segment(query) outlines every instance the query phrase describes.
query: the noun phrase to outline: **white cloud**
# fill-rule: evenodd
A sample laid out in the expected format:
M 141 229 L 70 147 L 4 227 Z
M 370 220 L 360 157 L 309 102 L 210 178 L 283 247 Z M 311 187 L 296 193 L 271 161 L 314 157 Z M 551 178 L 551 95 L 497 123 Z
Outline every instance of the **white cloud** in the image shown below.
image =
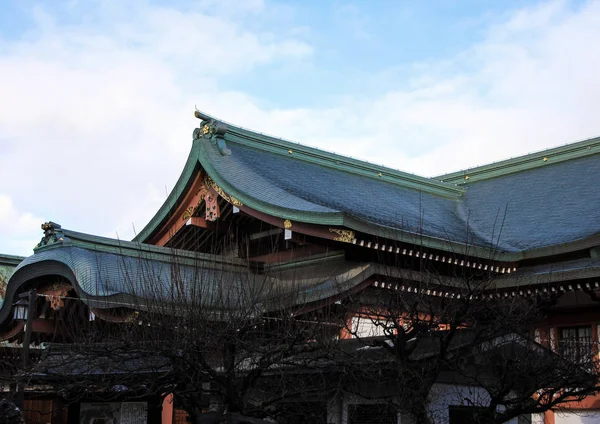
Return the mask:
M 30 212 L 25 212 L 19 211 L 10 197 L 0 193 L 0 244 L 6 244 L 7 239 L 14 248 L 11 254 L 31 254 L 34 246 L 40 239 L 40 224 L 44 221 Z
M 600 80 L 596 77 L 600 65 L 600 50 L 593 47 L 600 36 L 600 1 L 591 1 L 576 11 L 570 8 L 570 3 L 556 1 L 521 10 L 490 28 L 486 38 L 455 57 L 413 66 L 418 72 L 410 82 L 410 89 L 394 91 L 375 97 L 363 92 L 330 110 L 262 111 L 254 109 L 252 117 L 245 120 L 240 111 L 234 113 L 242 123 L 261 122 L 261 130 L 423 175 L 430 176 L 487 163 L 578 140 L 600 135 L 600 102 Z
M 128 239 L 133 235 L 132 221 L 140 230 L 164 200 L 165 184 L 173 184 L 185 161 L 190 147 L 192 131 L 197 122 L 193 117 L 193 103 L 218 95 L 215 75 L 240 73 L 272 61 L 295 60 L 311 54 L 310 46 L 293 39 L 274 39 L 271 35 L 247 31 L 234 21 L 198 13 L 151 7 L 139 1 L 134 13 L 125 20 L 117 18 L 122 11 L 102 10 L 108 17 L 99 27 L 92 25 L 58 25 L 53 16 L 38 8 L 33 12 L 39 27 L 15 43 L 0 42 L 0 80 L 5 82 L 0 100 L 0 180 L 10 187 L 9 192 L 24 208 L 42 213 L 69 228 Z M 11 232 L 8 237 L 1 233 L 0 251 L 25 254 Z M 261 2 L 254 2 L 248 13 L 255 13 Z M 237 13 L 243 13 L 232 3 Z
M 575 11 L 569 3 L 557 1 L 521 10 L 490 27 L 486 39 L 455 56 L 428 63 L 413 64 L 409 88 L 375 96 L 363 91 L 329 103 L 329 108 L 270 108 L 246 93 L 225 88 L 223 77 L 234 78 L 258 67 L 311 59 L 315 47 L 293 38 L 245 27 L 243 16 L 257 17 L 269 11 L 262 1 L 248 2 L 243 9 L 236 0 L 226 4 L 219 15 L 202 13 L 216 8 L 198 6 L 192 10 L 157 8 L 138 0 L 131 9 L 102 10 L 90 18 L 94 23 L 59 25 L 49 13 L 37 9 L 38 27 L 15 43 L 0 42 L 0 80 L 4 82 L 0 99 L 0 179 L 20 210 L 33 211 L 72 229 L 128 239 L 132 236 L 132 221 L 139 232 L 160 205 L 181 171 L 191 144 L 191 132 L 197 122 L 192 116 L 193 106 L 240 125 L 423 175 L 434 175 L 505 158 L 600 134 L 600 81 L 596 75 L 600 64 L 600 52 L 594 41 L 600 39 L 600 1 L 591 1 Z M 22 214 L 0 216 L 0 252 L 27 254 L 18 241 L 28 237 L 29 226 L 8 231 L 11 222 Z M 388 80 L 393 72 L 382 70 Z

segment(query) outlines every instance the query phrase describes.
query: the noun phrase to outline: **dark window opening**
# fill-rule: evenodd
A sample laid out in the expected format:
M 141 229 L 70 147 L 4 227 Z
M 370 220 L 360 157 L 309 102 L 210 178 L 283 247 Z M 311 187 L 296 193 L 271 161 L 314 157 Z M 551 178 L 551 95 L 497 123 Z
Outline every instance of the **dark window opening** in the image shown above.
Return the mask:
M 483 424 L 487 421 L 483 418 L 483 414 L 487 408 L 480 407 L 460 406 L 449 406 L 449 424 Z
M 327 406 L 325 402 L 285 402 L 277 405 L 278 413 L 276 418 L 278 423 L 283 424 L 327 424 Z
M 394 406 L 386 404 L 352 404 L 348 406 L 348 424 L 397 424 L 397 410 Z

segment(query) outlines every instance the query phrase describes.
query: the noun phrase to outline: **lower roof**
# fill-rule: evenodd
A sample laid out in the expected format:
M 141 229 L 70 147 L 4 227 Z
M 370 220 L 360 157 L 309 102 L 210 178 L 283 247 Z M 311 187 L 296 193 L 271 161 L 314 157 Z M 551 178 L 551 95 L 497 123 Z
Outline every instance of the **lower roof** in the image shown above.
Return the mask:
M 214 312 L 252 307 L 252 312 L 258 314 L 283 308 L 305 310 L 322 301 L 333 301 L 370 285 L 388 290 L 414 291 L 427 289 L 434 296 L 465 293 L 464 279 L 391 267 L 373 263 L 361 263 L 346 261 L 343 252 L 333 252 L 300 259 L 292 264 L 274 265 L 267 267 L 264 274 L 250 271 L 246 261 L 231 257 L 205 254 L 99 237 L 62 229 L 44 239 L 33 255 L 23 260 L 15 269 L 6 288 L 6 301 L 0 307 L 0 323 L 7 320 L 18 293 L 40 278 L 53 283 L 58 276 L 68 281 L 82 301 L 92 308 L 109 309 L 124 307 L 139 310 L 150 310 L 158 304 L 204 307 Z M 495 277 L 487 287 L 493 295 L 518 288 L 525 290 L 559 284 L 584 289 L 597 289 L 600 276 L 600 258 L 588 258 L 523 268 L 513 273 Z
M 247 264 L 242 260 L 220 256 L 192 253 L 87 235 L 66 230 L 61 230 L 60 238 L 47 245 L 37 248 L 34 254 L 20 263 L 8 283 L 5 303 L 0 309 L 0 322 L 6 321 L 17 292 L 33 280 L 42 277 L 61 277 L 69 281 L 82 301 L 91 307 L 105 309 L 123 307 L 141 310 L 150 310 L 158 304 L 180 304 L 182 308 L 191 305 L 217 311 L 228 310 L 245 307 L 259 313 L 286 307 L 301 307 L 349 290 L 362 282 L 372 274 L 369 265 L 346 262 L 340 254 L 324 255 L 298 263 L 293 269 L 272 267 L 268 275 L 255 273 L 249 270 Z

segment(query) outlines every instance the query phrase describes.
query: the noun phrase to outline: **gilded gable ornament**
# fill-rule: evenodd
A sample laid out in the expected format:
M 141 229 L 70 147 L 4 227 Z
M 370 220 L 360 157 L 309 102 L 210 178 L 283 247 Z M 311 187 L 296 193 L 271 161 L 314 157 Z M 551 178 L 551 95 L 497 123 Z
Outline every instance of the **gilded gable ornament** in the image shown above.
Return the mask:
M 206 221 L 215 222 L 220 216 L 220 209 L 217 198 L 217 195 L 214 189 L 208 191 L 204 198 L 205 202 L 205 217 Z
M 182 222 L 183 221 L 187 221 L 190 217 L 191 218 L 195 210 L 195 207 L 193 206 L 189 206 L 189 207 L 185 209 L 181 217 Z
M 229 203 L 237 207 L 243 206 L 243 203 L 234 197 L 230 196 L 226 193 L 224 191 L 221 187 L 214 182 L 211 178 L 207 176 L 206 179 L 205 183 L 207 187 L 211 188 L 225 200 Z
M 355 235 L 354 231 L 342 229 L 335 228 L 331 228 L 330 227 L 329 232 L 337 234 L 334 238 L 335 241 L 337 241 L 349 243 L 353 243 L 354 239 L 355 239 Z

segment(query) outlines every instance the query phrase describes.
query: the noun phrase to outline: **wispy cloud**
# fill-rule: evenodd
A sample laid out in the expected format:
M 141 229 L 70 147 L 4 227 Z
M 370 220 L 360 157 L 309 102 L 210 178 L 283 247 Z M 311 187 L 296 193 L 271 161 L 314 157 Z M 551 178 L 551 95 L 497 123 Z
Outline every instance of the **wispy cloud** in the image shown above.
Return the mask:
M 39 8 L 29 11 L 35 25 L 15 40 L 0 40 L 0 80 L 4 81 L 0 105 L 0 196 L 11 201 L 1 218 L 0 252 L 29 254 L 20 240 L 31 237 L 29 223 L 9 228 L 26 210 L 33 221 L 42 216 L 77 230 L 127 239 L 133 235 L 132 221 L 139 230 L 158 208 L 181 170 L 191 144 L 191 131 L 197 123 L 191 116 L 193 105 L 237 124 L 424 175 L 434 175 L 600 134 L 598 121 L 600 85 L 596 72 L 600 65 L 600 50 L 593 47 L 600 36 L 600 2 L 591 1 L 575 9 L 570 2 L 551 2 L 522 9 L 490 23 L 482 40 L 454 55 L 422 63 L 399 63 L 395 69 L 380 71 L 390 83 L 386 93 L 359 89 L 327 100 L 328 107 L 269 107 L 273 99 L 248 94 L 243 88 L 230 89 L 229 81 L 262 81 L 262 70 L 273 66 L 302 64 L 308 61 L 319 67 L 317 45 L 307 43 L 303 37 L 319 29 L 302 22 L 287 27 L 263 29 L 261 16 L 272 18 L 272 4 L 260 1 L 227 3 L 158 7 L 140 0 L 120 6 L 113 2 L 96 2 L 93 8 L 74 3 L 70 11 Z M 279 89 L 282 96 L 302 80 L 301 65 Z M 302 90 L 312 90 L 315 96 L 327 96 L 328 89 L 316 81 Z M 293 23 L 293 12 L 287 9 L 286 19 Z

